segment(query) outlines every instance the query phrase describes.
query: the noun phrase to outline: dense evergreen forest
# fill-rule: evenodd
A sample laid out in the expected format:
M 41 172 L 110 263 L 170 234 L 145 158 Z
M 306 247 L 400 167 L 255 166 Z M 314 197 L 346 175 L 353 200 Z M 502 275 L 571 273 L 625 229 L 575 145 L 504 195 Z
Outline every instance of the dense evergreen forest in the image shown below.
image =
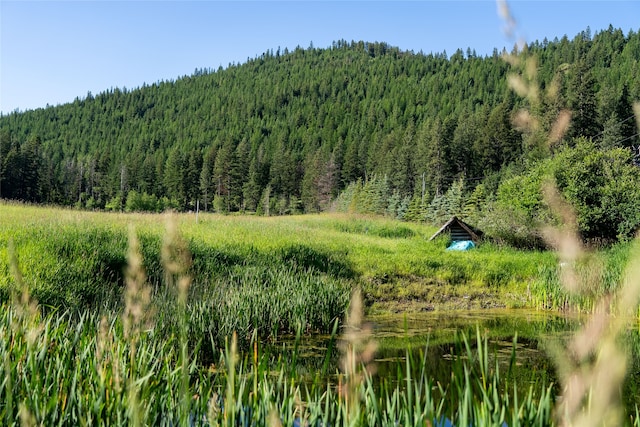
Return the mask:
M 585 205 L 588 218 L 579 226 L 585 237 L 608 238 L 628 236 L 640 223 L 636 205 L 614 212 L 579 192 L 578 185 L 594 186 L 562 173 L 578 164 L 617 165 L 611 174 L 627 178 L 629 194 L 611 196 L 610 204 L 635 197 L 639 168 L 633 165 L 634 145 L 640 144 L 632 103 L 640 99 L 640 32 L 625 33 L 611 27 L 592 36 L 589 28 L 575 37 L 532 42 L 519 52 L 520 63 L 505 61 L 502 51 L 483 57 L 461 49 L 451 55 L 415 53 L 380 43 L 338 41 L 328 48 L 301 48 L 269 51 L 242 64 L 230 64 L 227 68 L 196 70 L 193 75 L 132 89 L 111 89 L 97 95 L 89 94 L 68 104 L 0 116 L 0 198 L 110 210 L 192 210 L 198 206 L 206 211 L 278 214 L 321 211 L 331 207 L 389 214 L 403 219 L 436 220 L 451 213 L 473 215 L 488 208 L 521 209 L 501 215 L 528 224 L 544 218 L 539 195 L 523 195 L 522 189 L 540 182 L 541 171 L 553 170 L 559 186 L 573 202 Z M 552 146 L 538 143 L 536 134 L 514 124 L 514 117 L 524 108 L 536 114 L 540 130 L 550 130 L 559 111 L 570 110 L 573 118 L 567 132 Z M 508 75 L 523 75 L 546 95 L 535 100 L 508 88 Z M 592 213 L 596 204 L 604 213 Z M 603 175 L 598 165 L 592 174 Z

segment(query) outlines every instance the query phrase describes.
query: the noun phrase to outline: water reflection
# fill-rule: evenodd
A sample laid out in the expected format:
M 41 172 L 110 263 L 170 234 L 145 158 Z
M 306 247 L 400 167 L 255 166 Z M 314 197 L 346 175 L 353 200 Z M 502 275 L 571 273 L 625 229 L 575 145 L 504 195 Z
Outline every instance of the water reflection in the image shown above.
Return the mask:
M 427 376 L 446 390 L 450 382 L 453 362 L 458 358 L 467 356 L 467 350 L 459 339 L 465 337 L 471 351 L 476 353 L 478 336 L 482 340 L 487 339 L 490 369 L 498 365 L 503 378 L 511 384 L 515 383 L 522 394 L 532 386 L 540 386 L 551 383 L 557 383 L 553 362 L 545 349 L 548 342 L 564 343 L 582 323 L 582 318 L 541 312 L 517 310 L 488 310 L 449 313 L 431 313 L 378 317 L 369 319 L 374 325 L 374 335 L 379 344 L 379 351 L 377 359 L 379 380 L 394 382 L 394 378 L 402 377 L 406 358 L 410 357 L 417 369 L 424 364 Z M 411 372 L 414 377 L 421 372 Z
M 477 332 L 488 341 L 490 366 L 499 365 L 501 376 L 511 388 L 515 383 L 520 393 L 525 393 L 530 386 L 537 387 L 554 384 L 555 393 L 559 393 L 556 372 L 549 348 L 552 344 L 563 349 L 575 331 L 583 327 L 589 316 L 525 310 L 482 310 L 458 312 L 431 312 L 369 317 L 373 332 L 373 339 L 379 344 L 375 359 L 376 371 L 373 382 L 378 386 L 384 385 L 393 386 L 401 378 L 406 378 L 406 358 L 410 357 L 416 370 L 411 376 L 415 378 L 421 366 L 425 366 L 427 376 L 444 390 L 451 384 L 453 359 L 465 356 L 465 349 L 461 347 L 457 338 L 463 335 L 467 337 L 471 350 L 475 349 Z M 314 335 L 302 338 L 296 345 L 294 337 L 284 337 L 267 350 L 282 360 L 287 360 L 300 379 L 336 381 L 340 356 L 336 346 L 339 338 L 325 335 Z M 622 386 L 622 395 L 628 411 L 635 414 L 635 407 L 640 404 L 640 336 L 638 323 L 631 322 L 632 326 L 622 339 L 628 350 L 629 357 L 627 381 Z M 511 363 L 513 354 L 515 363 Z
M 373 328 L 373 338 L 379 345 L 375 360 L 378 379 L 394 380 L 399 369 L 403 369 L 407 355 L 416 363 L 426 359 L 430 377 L 447 384 L 450 374 L 451 361 L 460 354 L 460 349 L 455 349 L 460 337 L 466 336 L 471 347 L 475 348 L 477 332 L 488 339 L 489 351 L 493 364 L 497 360 L 501 369 L 508 369 L 515 343 L 515 364 L 522 380 L 529 376 L 527 383 L 538 381 L 542 378 L 554 380 L 553 365 L 545 349 L 548 342 L 565 342 L 572 333 L 581 326 L 585 319 L 575 315 L 571 316 L 545 312 L 524 310 L 480 310 L 482 311 L 412 313 L 370 317 L 367 320 Z M 324 369 L 328 374 L 337 372 L 339 355 L 336 349 L 336 337 L 320 335 L 302 338 L 296 349 L 299 374 L 316 374 Z M 280 355 L 293 352 L 294 337 L 285 337 L 275 345 Z

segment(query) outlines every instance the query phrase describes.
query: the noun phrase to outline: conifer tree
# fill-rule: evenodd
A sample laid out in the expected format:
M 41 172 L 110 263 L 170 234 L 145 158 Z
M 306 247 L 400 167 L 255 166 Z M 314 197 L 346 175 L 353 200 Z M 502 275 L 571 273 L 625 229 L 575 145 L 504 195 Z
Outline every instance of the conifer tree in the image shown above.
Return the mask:
M 185 160 L 179 148 L 175 148 L 170 153 L 167 159 L 164 176 L 164 184 L 169 198 L 175 200 L 180 208 L 184 209 L 186 206 L 185 179 L 184 175 L 185 167 Z
M 203 208 L 206 212 L 209 208 L 209 205 L 216 191 L 216 186 L 213 177 L 216 157 L 217 155 L 217 147 L 213 144 L 205 151 L 202 163 L 202 167 L 199 178 L 200 186 L 200 192 L 203 198 Z
M 249 167 L 248 178 L 242 187 L 243 193 L 244 209 L 251 211 L 255 211 L 257 208 L 260 200 L 261 190 L 259 180 L 259 172 L 258 161 L 256 157 L 252 157 Z
M 589 138 L 593 138 L 601 132 L 601 128 L 598 122 L 595 86 L 595 80 L 592 73 L 592 65 L 584 58 L 580 58 L 572 67 L 568 91 L 569 101 L 569 107 L 572 113 L 571 125 L 568 134 L 569 137 L 576 138 L 581 136 Z
M 196 149 L 190 151 L 186 163 L 186 168 L 184 176 L 184 180 L 186 203 L 190 208 L 195 209 L 198 200 L 200 196 L 200 177 L 202 169 L 203 158 L 201 152 Z

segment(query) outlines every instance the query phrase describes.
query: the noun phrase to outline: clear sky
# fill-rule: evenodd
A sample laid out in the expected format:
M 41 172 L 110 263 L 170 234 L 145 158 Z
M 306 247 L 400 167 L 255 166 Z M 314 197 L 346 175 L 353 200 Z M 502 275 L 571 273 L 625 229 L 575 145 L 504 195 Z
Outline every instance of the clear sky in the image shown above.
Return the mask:
M 0 0 L 0 111 L 4 113 L 71 102 L 77 97 L 84 98 L 89 90 L 94 94 L 116 87 L 130 89 L 162 80 L 172 80 L 192 73 L 197 68 L 217 68 L 233 62 L 241 63 L 270 49 L 304 47 L 328 47 L 335 40 L 383 41 L 405 50 L 454 53 L 456 49 L 469 47 L 481 55 L 490 54 L 494 48 L 513 47 L 515 40 L 505 36 L 503 20 L 498 15 L 496 2 L 488 0 L 462 1 L 264 1 L 24 1 Z M 560 38 L 565 34 L 571 38 L 589 26 L 593 34 L 612 25 L 625 31 L 640 29 L 640 0 L 562 1 L 516 1 L 508 3 L 517 22 L 517 34 L 527 41 Z

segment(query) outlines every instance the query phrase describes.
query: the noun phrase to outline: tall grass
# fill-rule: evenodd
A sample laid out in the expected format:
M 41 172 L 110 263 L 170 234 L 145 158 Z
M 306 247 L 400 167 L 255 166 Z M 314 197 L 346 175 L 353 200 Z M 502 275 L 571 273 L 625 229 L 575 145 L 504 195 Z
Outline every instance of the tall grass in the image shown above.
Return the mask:
M 192 215 L 180 215 L 176 219 L 193 259 L 189 272 L 194 281 L 190 289 L 191 301 L 199 301 L 202 294 L 214 293 L 217 287 L 228 289 L 244 286 L 255 276 L 255 289 L 263 289 L 262 283 L 277 277 L 279 282 L 286 277 L 292 287 L 302 287 L 306 281 L 322 289 L 330 284 L 344 288 L 340 314 L 344 311 L 346 298 L 352 286 L 360 285 L 368 307 L 374 302 L 435 300 L 439 304 L 452 295 L 461 307 L 465 298 L 480 305 L 489 295 L 494 305 L 529 306 L 527 289 L 538 276 L 538 266 L 553 267 L 557 262 L 551 253 L 517 251 L 486 244 L 470 254 L 444 252 L 444 241 L 428 242 L 434 228 L 379 218 L 339 215 L 326 215 L 280 218 L 201 216 L 198 225 Z M 70 211 L 4 204 L 0 203 L 0 262 L 0 288 L 0 298 L 7 300 L 13 282 L 6 266 L 6 241 L 14 240 L 26 281 L 42 306 L 58 307 L 81 310 L 120 304 L 124 287 L 124 268 L 126 263 L 127 227 L 134 224 L 139 239 L 145 268 L 154 293 L 162 293 L 164 277 L 161 262 L 163 215 L 126 215 Z M 331 325 L 310 325 L 327 331 Z
M 42 217 L 0 228 L 2 238 L 13 243 L 2 252 L 7 268 L 2 283 L 6 298 L 0 319 L 3 380 L 0 386 L 0 417 L 6 425 L 350 425 L 503 425 L 550 425 L 558 409 L 551 383 L 542 382 L 519 391 L 509 370 L 505 376 L 480 333 L 474 342 L 463 336 L 452 353 L 454 364 L 451 386 L 434 383 L 426 357 L 415 361 L 408 352 L 394 379 L 376 378 L 366 333 L 356 299 L 347 323 L 351 329 L 343 336 L 343 370 L 333 376 L 325 363 L 321 375 L 308 378 L 294 368 L 297 359 L 275 358 L 261 351 L 260 339 L 287 332 L 332 329 L 348 304 L 350 288 L 356 283 L 372 286 L 371 272 L 391 283 L 400 278 L 431 271 L 455 273 L 464 293 L 481 276 L 484 289 L 515 288 L 520 281 L 530 279 L 520 268 L 537 271 L 526 259 L 557 262 L 552 254 L 505 251 L 489 246 L 471 254 L 447 254 L 435 243 L 426 242 L 424 230 L 416 226 L 411 237 L 373 237 L 359 225 L 344 233 L 336 224 L 351 221 L 345 217 L 294 218 L 283 221 L 205 217 L 197 227 L 182 216 L 173 220 L 184 232 L 184 239 L 171 227 L 163 240 L 159 216 L 128 217 L 137 229 L 127 237 L 118 229 L 125 217 L 75 214 L 56 228 L 42 218 L 50 213 L 43 210 Z M 32 272 L 43 258 L 49 268 L 71 260 L 70 268 L 55 270 L 73 282 L 55 282 L 63 290 L 60 305 L 37 306 L 31 295 L 48 295 L 47 271 Z M 98 289 L 97 304 L 79 299 L 85 287 Z M 627 258 L 623 249 L 608 261 L 616 265 Z M 91 279 L 88 272 L 95 269 L 107 273 Z M 125 270 L 119 276 L 109 260 Z M 273 227 L 266 237 L 262 235 L 265 225 Z M 414 249 L 422 248 L 427 255 L 415 255 Z
M 401 375 L 397 382 L 383 381 L 381 386 L 375 386 L 371 374 L 354 359 L 343 383 L 331 376 L 320 381 L 306 382 L 293 375 L 286 364 L 270 364 L 259 354 L 239 353 L 233 339 L 213 366 L 201 366 L 195 358 L 184 364 L 172 338 L 160 337 L 155 330 L 140 330 L 134 344 L 124 333 L 121 317 L 103 318 L 91 314 L 75 320 L 65 313 L 51 313 L 40 320 L 37 336 L 29 338 L 33 325 L 22 327 L 14 306 L 4 306 L 0 320 L 1 344 L 0 353 L 3 363 L 3 381 L 0 387 L 0 416 L 6 426 L 19 425 L 27 415 L 37 425 L 260 425 L 368 425 L 372 426 L 421 425 L 449 419 L 456 425 L 499 425 L 505 421 L 512 425 L 548 425 L 552 396 L 544 385 L 532 386 L 524 402 L 512 401 L 511 390 L 501 388 L 498 367 L 489 364 L 487 343 L 479 336 L 475 350 L 463 340 L 454 366 L 461 382 L 434 394 L 427 363 L 407 358 L 406 365 L 399 367 Z M 415 378 L 413 364 L 417 364 L 421 375 Z M 188 380 L 185 386 L 181 378 L 185 375 Z
M 589 252 L 575 260 L 560 260 L 554 265 L 543 265 L 539 267 L 539 275 L 532 283 L 530 288 L 533 305 L 538 308 L 548 310 L 569 310 L 583 312 L 592 312 L 600 299 L 618 290 L 622 283 L 624 276 L 624 270 L 629 261 L 632 244 L 625 241 L 605 250 Z M 563 275 L 570 270 L 576 275 L 576 279 L 581 285 L 576 293 L 563 285 Z
M 187 309 L 200 314 L 189 316 L 195 334 L 215 334 L 218 345 L 222 346 L 225 338 L 236 329 L 241 346 L 245 344 L 253 329 L 258 329 L 261 338 L 304 330 L 329 332 L 334 320 L 343 316 L 351 287 L 361 286 L 366 309 L 378 312 L 400 307 L 404 310 L 504 307 L 524 307 L 589 311 L 598 297 L 618 287 L 628 252 L 628 243 L 596 252 L 590 260 L 576 263 L 576 269 L 592 279 L 590 289 L 579 295 L 569 295 L 562 289 L 560 277 L 563 266 L 553 252 L 519 251 L 486 243 L 468 253 L 444 252 L 445 241 L 427 241 L 434 230 L 425 226 L 372 217 L 329 215 L 276 218 L 201 216 L 198 225 L 192 215 L 179 215 L 175 219 L 193 259 L 188 272 L 192 278 Z M 127 228 L 131 223 L 135 227 L 148 280 L 154 295 L 167 298 L 166 304 L 158 303 L 168 326 L 176 324 L 171 309 L 174 296 L 167 292 L 161 256 L 164 217 L 160 215 L 95 213 L 42 208 L 0 203 L 0 300 L 8 301 L 14 282 L 8 268 L 7 243 L 12 239 L 31 292 L 45 309 L 112 309 L 121 305 L 125 283 L 124 273 L 127 253 Z M 255 306 L 266 307 L 258 313 Z
M 163 263 L 163 216 L 137 215 L 126 217 L 115 215 L 84 213 L 0 204 L 0 298 L 6 302 L 17 285 L 9 269 L 7 245 L 12 240 L 24 276 L 23 280 L 43 310 L 68 310 L 72 313 L 82 313 L 86 310 L 103 311 L 119 310 L 126 298 L 127 223 L 135 225 L 141 259 L 139 267 L 144 269 L 163 333 L 177 334 L 182 318 L 177 316 L 175 300 L 183 294 L 185 317 L 191 335 L 213 339 L 220 348 L 225 338 L 236 331 L 243 346 L 254 331 L 262 338 L 301 331 L 330 331 L 335 320 L 342 317 L 348 301 L 353 273 L 347 262 L 328 250 L 287 238 L 272 248 L 272 242 L 256 245 L 259 239 L 217 236 L 214 227 L 234 228 L 233 232 L 259 235 L 262 228 L 254 228 L 257 224 L 234 224 L 228 227 L 224 219 L 204 220 L 198 225 L 183 223 L 188 217 L 176 217 L 177 226 L 186 231 L 182 251 L 189 254 L 189 262 L 180 274 L 193 280 L 183 293 L 177 291 L 180 279 L 167 275 Z M 179 264 L 167 261 L 168 266 Z
M 44 425 L 281 425 L 389 425 L 440 422 L 446 418 L 454 422 L 519 420 L 522 413 L 539 413 L 543 424 L 549 411 L 537 409 L 548 404 L 546 387 L 521 406 L 510 403 L 509 392 L 496 389 L 498 369 L 488 370 L 486 343 L 479 338 L 477 356 L 468 344 L 458 363 L 466 381 L 434 396 L 426 362 L 422 361 L 420 378 L 413 378 L 414 363 L 409 356 L 398 382 L 374 385 L 370 364 L 374 350 L 361 326 L 362 306 L 355 297 L 347 324 L 351 329 L 343 338 L 343 371 L 337 376 L 317 376 L 308 382 L 282 358 L 274 364 L 258 353 L 259 317 L 269 319 L 262 327 L 284 330 L 312 325 L 317 315 L 320 323 L 336 322 L 330 308 L 336 303 L 346 304 L 348 299 L 331 300 L 332 294 L 340 297 L 343 287 L 331 292 L 334 276 L 314 270 L 332 267 L 322 263 L 309 267 L 316 260 L 314 252 L 289 245 L 278 256 L 294 261 L 284 273 L 253 265 L 244 273 L 229 262 L 224 282 L 192 283 L 190 273 L 195 271 L 189 244 L 179 236 L 171 221 L 160 251 L 162 272 L 146 273 L 144 255 L 144 239 L 138 239 L 138 233 L 130 231 L 124 283 L 124 310 L 108 305 L 93 311 L 47 309 L 42 316 L 29 292 L 33 288 L 23 276 L 17 250 L 10 249 L 6 255 L 13 279 L 7 288 L 13 296 L 9 303 L 4 303 L 0 323 L 3 380 L 0 387 L 0 416 L 8 426 L 28 423 Z M 57 254 L 78 254 L 87 249 L 82 242 L 70 242 Z M 254 348 L 253 352 L 239 353 L 236 336 L 246 335 L 244 349 Z M 229 330 L 232 338 L 219 352 L 219 339 Z M 210 299 L 192 302 L 193 295 Z M 203 354 L 210 356 L 206 362 L 198 357 Z M 286 301 L 287 307 L 279 306 L 279 300 Z M 235 317 L 235 323 L 225 324 Z

